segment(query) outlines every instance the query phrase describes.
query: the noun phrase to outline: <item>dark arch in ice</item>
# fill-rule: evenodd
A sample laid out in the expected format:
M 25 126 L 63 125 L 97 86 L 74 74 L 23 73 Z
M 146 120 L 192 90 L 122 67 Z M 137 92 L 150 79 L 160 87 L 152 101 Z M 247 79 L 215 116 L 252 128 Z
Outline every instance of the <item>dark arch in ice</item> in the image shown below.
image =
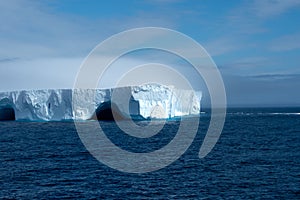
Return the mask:
M 10 99 L 2 99 L 0 102 L 0 121 L 11 121 L 16 120 L 15 115 L 15 111 L 10 101 L 8 100 Z
M 98 120 L 113 121 L 124 120 L 128 118 L 124 116 L 115 103 L 110 102 L 112 101 L 106 101 L 108 102 L 104 102 L 99 105 L 94 114 L 91 118 L 91 119 Z

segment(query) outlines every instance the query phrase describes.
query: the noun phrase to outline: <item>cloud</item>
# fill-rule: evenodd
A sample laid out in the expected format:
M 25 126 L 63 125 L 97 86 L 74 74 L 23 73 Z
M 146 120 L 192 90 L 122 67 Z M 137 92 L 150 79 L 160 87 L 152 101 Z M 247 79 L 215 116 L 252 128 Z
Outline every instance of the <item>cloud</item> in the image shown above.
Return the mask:
M 9 58 L 2 58 L 0 59 L 0 63 L 4 63 L 3 62 L 5 63 L 8 62 L 12 62 L 17 60 L 20 59 L 16 57 L 13 57 Z
M 300 85 L 300 74 L 261 74 L 263 75 L 249 76 L 242 76 L 234 75 L 224 76 L 224 79 L 229 106 L 288 106 L 299 106 L 300 98 L 300 93 L 297 92 Z
M 225 37 L 223 36 L 205 43 L 204 46 L 207 50 L 210 55 L 214 57 L 214 56 L 218 56 L 220 55 L 229 53 L 237 50 L 241 48 L 242 44 L 238 42 L 237 38 L 234 39 L 232 36 L 229 36 Z
M 288 51 L 293 50 L 300 49 L 300 32 L 297 33 L 291 34 L 290 34 L 282 36 L 271 41 L 271 42 L 269 45 L 269 49 L 273 51 Z
M 256 15 L 256 16 L 264 18 L 272 17 L 278 15 L 282 14 L 287 11 L 296 7 L 300 6 L 300 1 L 296 0 L 256 0 L 253 5 L 252 8 L 252 9 Z
M 65 17 L 57 14 L 51 13 L 51 10 L 45 5 L 36 1 L 25 1 L 21 0 L 17 1 L 11 0 L 13 1 L 0 1 L 0 21 L 1 25 L 0 30 L 0 43 L 2 47 L 0 51 L 0 57 L 10 57 L 31 58 L 45 56 L 57 56 L 74 54 L 79 51 L 80 53 L 82 49 L 86 50 L 89 45 L 89 38 L 87 33 L 86 36 L 85 43 L 80 40 L 80 36 L 84 35 L 84 31 L 82 29 L 80 20 L 77 18 L 78 24 L 71 21 L 75 19 Z
M 145 12 L 137 12 L 130 16 L 123 16 L 122 18 L 110 16 L 97 17 L 89 19 L 79 15 L 64 14 L 55 10 L 55 7 L 50 6 L 44 2 L 19 0 L 12 0 L 10 1 L 0 1 L 0 44 L 2 48 L 0 50 L 0 57 L 16 57 L 28 59 L 46 57 L 79 56 L 86 55 L 100 42 L 115 33 L 131 28 L 135 28 L 141 26 L 164 26 L 172 28 L 172 21 L 166 14 L 158 13 L 155 15 Z
M 271 62 L 269 58 L 260 56 L 258 57 L 247 57 L 241 58 L 234 60 L 232 60 L 229 62 L 222 64 L 220 67 L 222 70 L 223 71 L 228 73 L 229 72 L 232 74 L 239 74 L 241 75 L 243 71 L 246 75 L 254 71 L 252 70 L 258 70 L 258 69 L 271 64 Z
M 295 71 L 297 60 L 295 56 L 295 50 L 299 50 L 300 46 L 300 34 L 297 27 L 291 23 L 285 23 L 284 20 L 288 17 L 287 13 L 299 8 L 300 1 L 267 1 L 262 1 L 244 1 L 236 4 L 227 11 L 224 16 L 224 23 L 219 26 L 220 35 L 217 35 L 215 40 L 211 40 L 204 45 L 213 56 L 217 65 L 221 66 L 222 72 L 232 74 L 240 75 L 264 73 L 282 73 L 284 72 L 291 73 Z M 295 29 L 294 33 L 288 32 Z M 292 14 L 297 16 L 296 12 Z
M 67 57 L 60 58 L 52 58 L 28 60 L 20 59 L 16 60 L 13 62 L 8 62 L 0 63 L 0 91 L 20 90 L 29 89 L 40 89 L 63 88 L 72 88 L 76 77 L 76 75 L 83 58 L 75 57 L 65 58 Z
M 67 88 L 73 86 L 74 78 L 80 65 L 84 58 L 98 43 L 115 33 L 131 28 L 147 25 L 163 25 L 167 24 L 172 25 L 168 18 L 165 19 L 158 14 L 154 17 L 143 13 L 137 13 L 133 16 L 120 18 L 116 17 L 104 17 L 89 19 L 82 17 L 84 16 L 59 13 L 55 9 L 44 2 L 19 0 L 12 0 L 10 1 L 0 1 L 0 46 L 0 90 L 32 89 L 33 88 Z
M 254 80 L 269 81 L 283 80 L 287 80 L 300 79 L 300 74 L 259 74 L 261 75 L 256 75 L 248 76 L 248 78 L 250 78 Z
M 243 35 L 247 36 L 257 34 L 266 33 L 269 29 L 263 25 L 263 20 L 259 19 L 257 15 L 255 13 L 254 4 L 252 1 L 248 2 L 243 2 L 239 4 L 231 9 L 229 11 L 224 17 L 226 20 L 224 24 L 222 25 L 225 25 L 227 29 L 226 31 L 230 31 L 231 32 L 235 34 L 233 35 Z
M 144 2 L 151 4 L 172 4 L 181 2 L 184 0 L 147 0 Z
M 255 34 L 269 33 L 270 31 L 274 30 L 274 28 L 267 26 L 266 22 L 277 19 L 273 17 L 282 15 L 292 10 L 299 9 L 300 7 L 300 1 L 296 0 L 255 0 L 253 1 L 244 1 L 232 9 L 228 13 L 225 17 L 227 19 L 226 26 L 233 32 L 240 34 L 252 35 Z M 285 24 L 278 24 L 278 26 L 282 26 Z

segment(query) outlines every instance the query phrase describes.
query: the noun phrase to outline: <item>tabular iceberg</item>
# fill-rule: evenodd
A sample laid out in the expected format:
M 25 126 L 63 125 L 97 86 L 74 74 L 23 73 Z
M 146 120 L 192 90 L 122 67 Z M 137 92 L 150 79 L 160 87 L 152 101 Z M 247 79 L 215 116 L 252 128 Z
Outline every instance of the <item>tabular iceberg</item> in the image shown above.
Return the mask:
M 0 120 L 18 120 L 41 121 L 81 120 L 86 120 L 95 118 L 106 119 L 107 112 L 114 113 L 114 117 L 118 115 L 124 117 L 129 117 L 139 119 L 147 119 L 160 118 L 167 119 L 184 116 L 195 115 L 199 115 L 200 111 L 200 102 L 202 95 L 201 91 L 195 92 L 192 90 L 187 90 L 177 89 L 172 86 L 167 86 L 155 84 L 146 84 L 148 85 L 124 87 L 109 89 L 58 89 L 36 90 L 5 92 L 0 93 Z

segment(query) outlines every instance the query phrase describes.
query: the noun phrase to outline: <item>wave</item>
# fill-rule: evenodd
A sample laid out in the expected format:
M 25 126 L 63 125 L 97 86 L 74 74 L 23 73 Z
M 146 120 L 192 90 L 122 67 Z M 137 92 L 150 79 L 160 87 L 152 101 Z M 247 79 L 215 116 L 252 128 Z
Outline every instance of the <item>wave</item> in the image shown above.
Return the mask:
M 296 112 L 295 113 L 287 112 L 268 112 L 270 113 L 264 112 L 228 112 L 227 115 L 245 116 L 249 116 L 253 115 L 258 116 L 256 115 L 263 116 L 267 116 L 282 115 L 300 115 L 300 113 Z

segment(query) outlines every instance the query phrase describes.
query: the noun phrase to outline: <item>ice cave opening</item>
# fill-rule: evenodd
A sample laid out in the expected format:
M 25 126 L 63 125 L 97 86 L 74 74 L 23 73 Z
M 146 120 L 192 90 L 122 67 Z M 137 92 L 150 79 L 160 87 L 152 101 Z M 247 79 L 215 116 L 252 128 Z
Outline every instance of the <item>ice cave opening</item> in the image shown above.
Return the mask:
M 95 112 L 95 113 L 92 117 L 92 119 L 97 120 L 112 121 L 123 120 L 127 118 L 121 113 L 121 112 L 116 104 L 111 102 L 112 101 L 106 101 L 108 102 L 103 102 L 103 103 L 99 105 Z
M 15 113 L 15 111 L 12 105 L 14 104 L 7 98 L 5 98 L 0 100 L 0 121 L 12 121 L 16 120 Z
M 13 108 L 11 107 L 0 107 L 0 121 L 14 121 L 16 119 L 15 116 L 15 112 Z

